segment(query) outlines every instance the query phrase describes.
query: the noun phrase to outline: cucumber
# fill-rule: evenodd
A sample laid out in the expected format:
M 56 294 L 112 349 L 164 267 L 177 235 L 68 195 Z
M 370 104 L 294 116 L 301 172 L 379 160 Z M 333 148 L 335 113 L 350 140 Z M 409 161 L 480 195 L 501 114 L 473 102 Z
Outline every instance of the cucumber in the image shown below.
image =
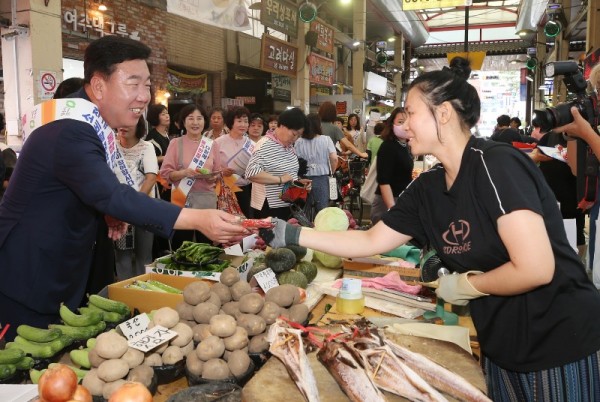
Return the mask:
M 102 309 L 107 311 L 116 312 L 122 315 L 130 315 L 131 312 L 128 306 L 124 303 L 99 296 L 94 294 L 89 296 L 89 302 L 94 305 Z
M 122 321 L 122 317 L 119 313 L 102 310 L 95 306 L 93 307 L 83 307 L 79 308 L 80 312 L 85 315 L 94 312 L 99 312 L 102 316 L 102 321 L 112 323 L 116 323 Z M 89 305 L 92 306 L 94 305 Z
M 147 280 L 146 283 L 147 283 L 154 286 L 164 290 L 165 291 L 169 293 L 178 294 L 182 294 L 183 292 L 182 290 L 166 284 L 156 280 Z
M 14 364 L 20 361 L 25 355 L 25 354 L 22 350 L 16 349 L 3 349 L 5 350 L 0 350 L 0 364 Z
M 67 325 L 75 327 L 83 327 L 92 325 L 96 324 L 102 320 L 102 313 L 94 311 L 87 314 L 77 314 L 72 311 L 65 305 L 61 304 L 59 311 L 60 316 L 63 322 Z
M 64 348 L 72 343 L 72 338 L 69 337 L 63 334 L 58 338 L 50 342 L 42 343 L 30 341 L 17 335 L 15 338 L 14 342 L 19 345 L 32 346 L 42 347 L 46 346 L 50 346 L 53 352 L 53 355 L 64 349 Z
M 96 335 L 97 329 L 96 325 L 93 325 L 81 327 L 76 327 L 65 325 L 55 324 L 51 324 L 49 328 L 56 328 L 60 330 L 64 334 L 70 337 L 74 340 L 86 340 Z M 104 323 L 103 321 L 100 322 Z
M 16 330 L 17 334 L 26 339 L 31 341 L 38 342 L 49 342 L 54 340 L 58 338 L 61 334 L 60 330 L 52 329 L 48 329 L 38 328 L 27 325 L 19 325 Z
M 34 384 L 38 384 L 40 378 L 46 370 L 47 369 L 39 370 L 35 369 L 31 369 L 29 372 L 30 378 L 32 383 Z
M 28 370 L 32 368 L 33 368 L 34 362 L 33 358 L 29 356 L 24 356 L 19 362 L 15 363 L 17 370 Z
M 91 364 L 89 360 L 89 349 L 73 349 L 75 350 L 71 350 L 69 354 L 72 361 L 79 366 L 80 366 L 84 368 L 89 369 L 91 368 Z
M 27 344 L 22 344 L 14 342 L 10 342 L 6 344 L 6 349 L 18 349 L 22 350 L 25 354 L 29 355 L 34 358 L 48 358 L 53 357 L 55 353 L 50 345 L 42 345 L 44 346 L 36 345 L 31 343 Z
M 0 380 L 4 380 L 14 375 L 16 371 L 16 366 L 13 364 L 0 364 Z

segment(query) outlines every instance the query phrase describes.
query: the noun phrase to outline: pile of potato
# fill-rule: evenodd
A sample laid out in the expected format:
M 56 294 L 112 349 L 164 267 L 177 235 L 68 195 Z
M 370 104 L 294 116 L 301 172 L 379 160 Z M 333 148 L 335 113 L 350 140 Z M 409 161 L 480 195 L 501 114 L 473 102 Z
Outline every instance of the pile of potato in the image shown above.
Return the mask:
M 154 366 L 171 365 L 183 360 L 184 356 L 194 349 L 191 327 L 180 321 L 178 312 L 167 306 L 154 312 L 148 327 L 160 325 L 178 333 L 178 335 L 170 341 L 147 353 L 135 349 L 128 346 L 127 339 L 116 331 L 105 332 L 99 335 L 93 348 L 89 350 L 88 356 L 92 368 L 85 376 L 82 384 L 89 390 L 91 394 L 109 399 L 113 392 L 126 382 L 131 381 L 140 382 L 149 388 L 154 375 Z
M 208 380 L 222 380 L 234 376 L 239 377 L 248 371 L 251 360 L 248 354 L 265 352 L 270 347 L 265 338 L 269 327 L 280 315 L 297 322 L 304 322 L 308 316 L 308 308 L 300 302 L 300 290 L 294 285 L 282 285 L 270 290 L 264 297 L 257 293 L 253 293 L 250 284 L 241 280 L 236 268 L 227 268 L 221 273 L 220 282 L 211 285 L 201 281 L 191 283 L 184 288 L 183 293 L 184 301 L 177 306 L 180 317 L 192 328 L 193 340 L 199 344 L 194 351 L 186 355 L 186 366 L 189 373 Z

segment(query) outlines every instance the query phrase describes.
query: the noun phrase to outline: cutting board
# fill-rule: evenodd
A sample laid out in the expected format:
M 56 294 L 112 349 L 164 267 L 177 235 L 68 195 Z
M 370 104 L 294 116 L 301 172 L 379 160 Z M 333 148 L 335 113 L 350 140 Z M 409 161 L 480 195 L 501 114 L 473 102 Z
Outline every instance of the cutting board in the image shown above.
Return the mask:
M 448 342 L 413 336 L 389 334 L 391 340 L 414 351 L 425 355 L 432 360 L 461 375 L 477 387 L 486 391 L 483 374 L 476 360 L 465 351 L 456 345 Z M 304 398 L 298 390 L 294 382 L 290 378 L 286 369 L 279 359 L 271 357 L 268 361 L 243 388 L 243 401 L 248 402 L 278 402 L 284 400 L 288 402 L 303 402 Z M 323 364 L 318 361 L 315 352 L 308 354 L 310 364 L 317 382 L 321 402 L 348 402 L 348 398 L 340 388 L 335 380 L 329 373 Z M 384 392 L 389 401 L 407 401 L 403 398 Z

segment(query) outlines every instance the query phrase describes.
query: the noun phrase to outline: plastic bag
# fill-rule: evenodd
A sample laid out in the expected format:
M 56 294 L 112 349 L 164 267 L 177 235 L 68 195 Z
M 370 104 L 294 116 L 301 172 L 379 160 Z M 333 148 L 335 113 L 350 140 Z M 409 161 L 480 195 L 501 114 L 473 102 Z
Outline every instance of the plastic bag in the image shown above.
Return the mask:
M 237 198 L 233 192 L 225 182 L 221 174 L 218 181 L 220 187 L 219 192 L 217 196 L 217 209 L 219 209 L 234 215 L 244 216 L 242 211 L 237 200 Z

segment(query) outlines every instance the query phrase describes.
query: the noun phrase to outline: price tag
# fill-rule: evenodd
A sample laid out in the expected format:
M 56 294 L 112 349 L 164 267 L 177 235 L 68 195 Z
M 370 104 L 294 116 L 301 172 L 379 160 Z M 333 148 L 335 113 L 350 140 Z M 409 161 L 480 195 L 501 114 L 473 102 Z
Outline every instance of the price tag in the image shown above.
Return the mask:
M 279 286 L 279 284 L 275 275 L 275 274 L 270 267 L 254 275 L 253 279 L 256 279 L 257 283 L 262 289 L 265 293 L 271 288 Z
M 119 325 L 119 327 L 125 337 L 129 340 L 133 339 L 146 331 L 149 324 L 150 320 L 146 313 L 142 313 L 126 321 Z
M 249 258 L 249 259 L 238 267 L 238 271 L 240 276 L 241 281 L 247 281 L 248 271 L 253 267 L 254 263 L 254 258 Z
M 167 342 L 178 335 L 177 332 L 168 329 L 158 325 L 149 329 L 132 339 L 128 341 L 128 345 L 145 353 Z

